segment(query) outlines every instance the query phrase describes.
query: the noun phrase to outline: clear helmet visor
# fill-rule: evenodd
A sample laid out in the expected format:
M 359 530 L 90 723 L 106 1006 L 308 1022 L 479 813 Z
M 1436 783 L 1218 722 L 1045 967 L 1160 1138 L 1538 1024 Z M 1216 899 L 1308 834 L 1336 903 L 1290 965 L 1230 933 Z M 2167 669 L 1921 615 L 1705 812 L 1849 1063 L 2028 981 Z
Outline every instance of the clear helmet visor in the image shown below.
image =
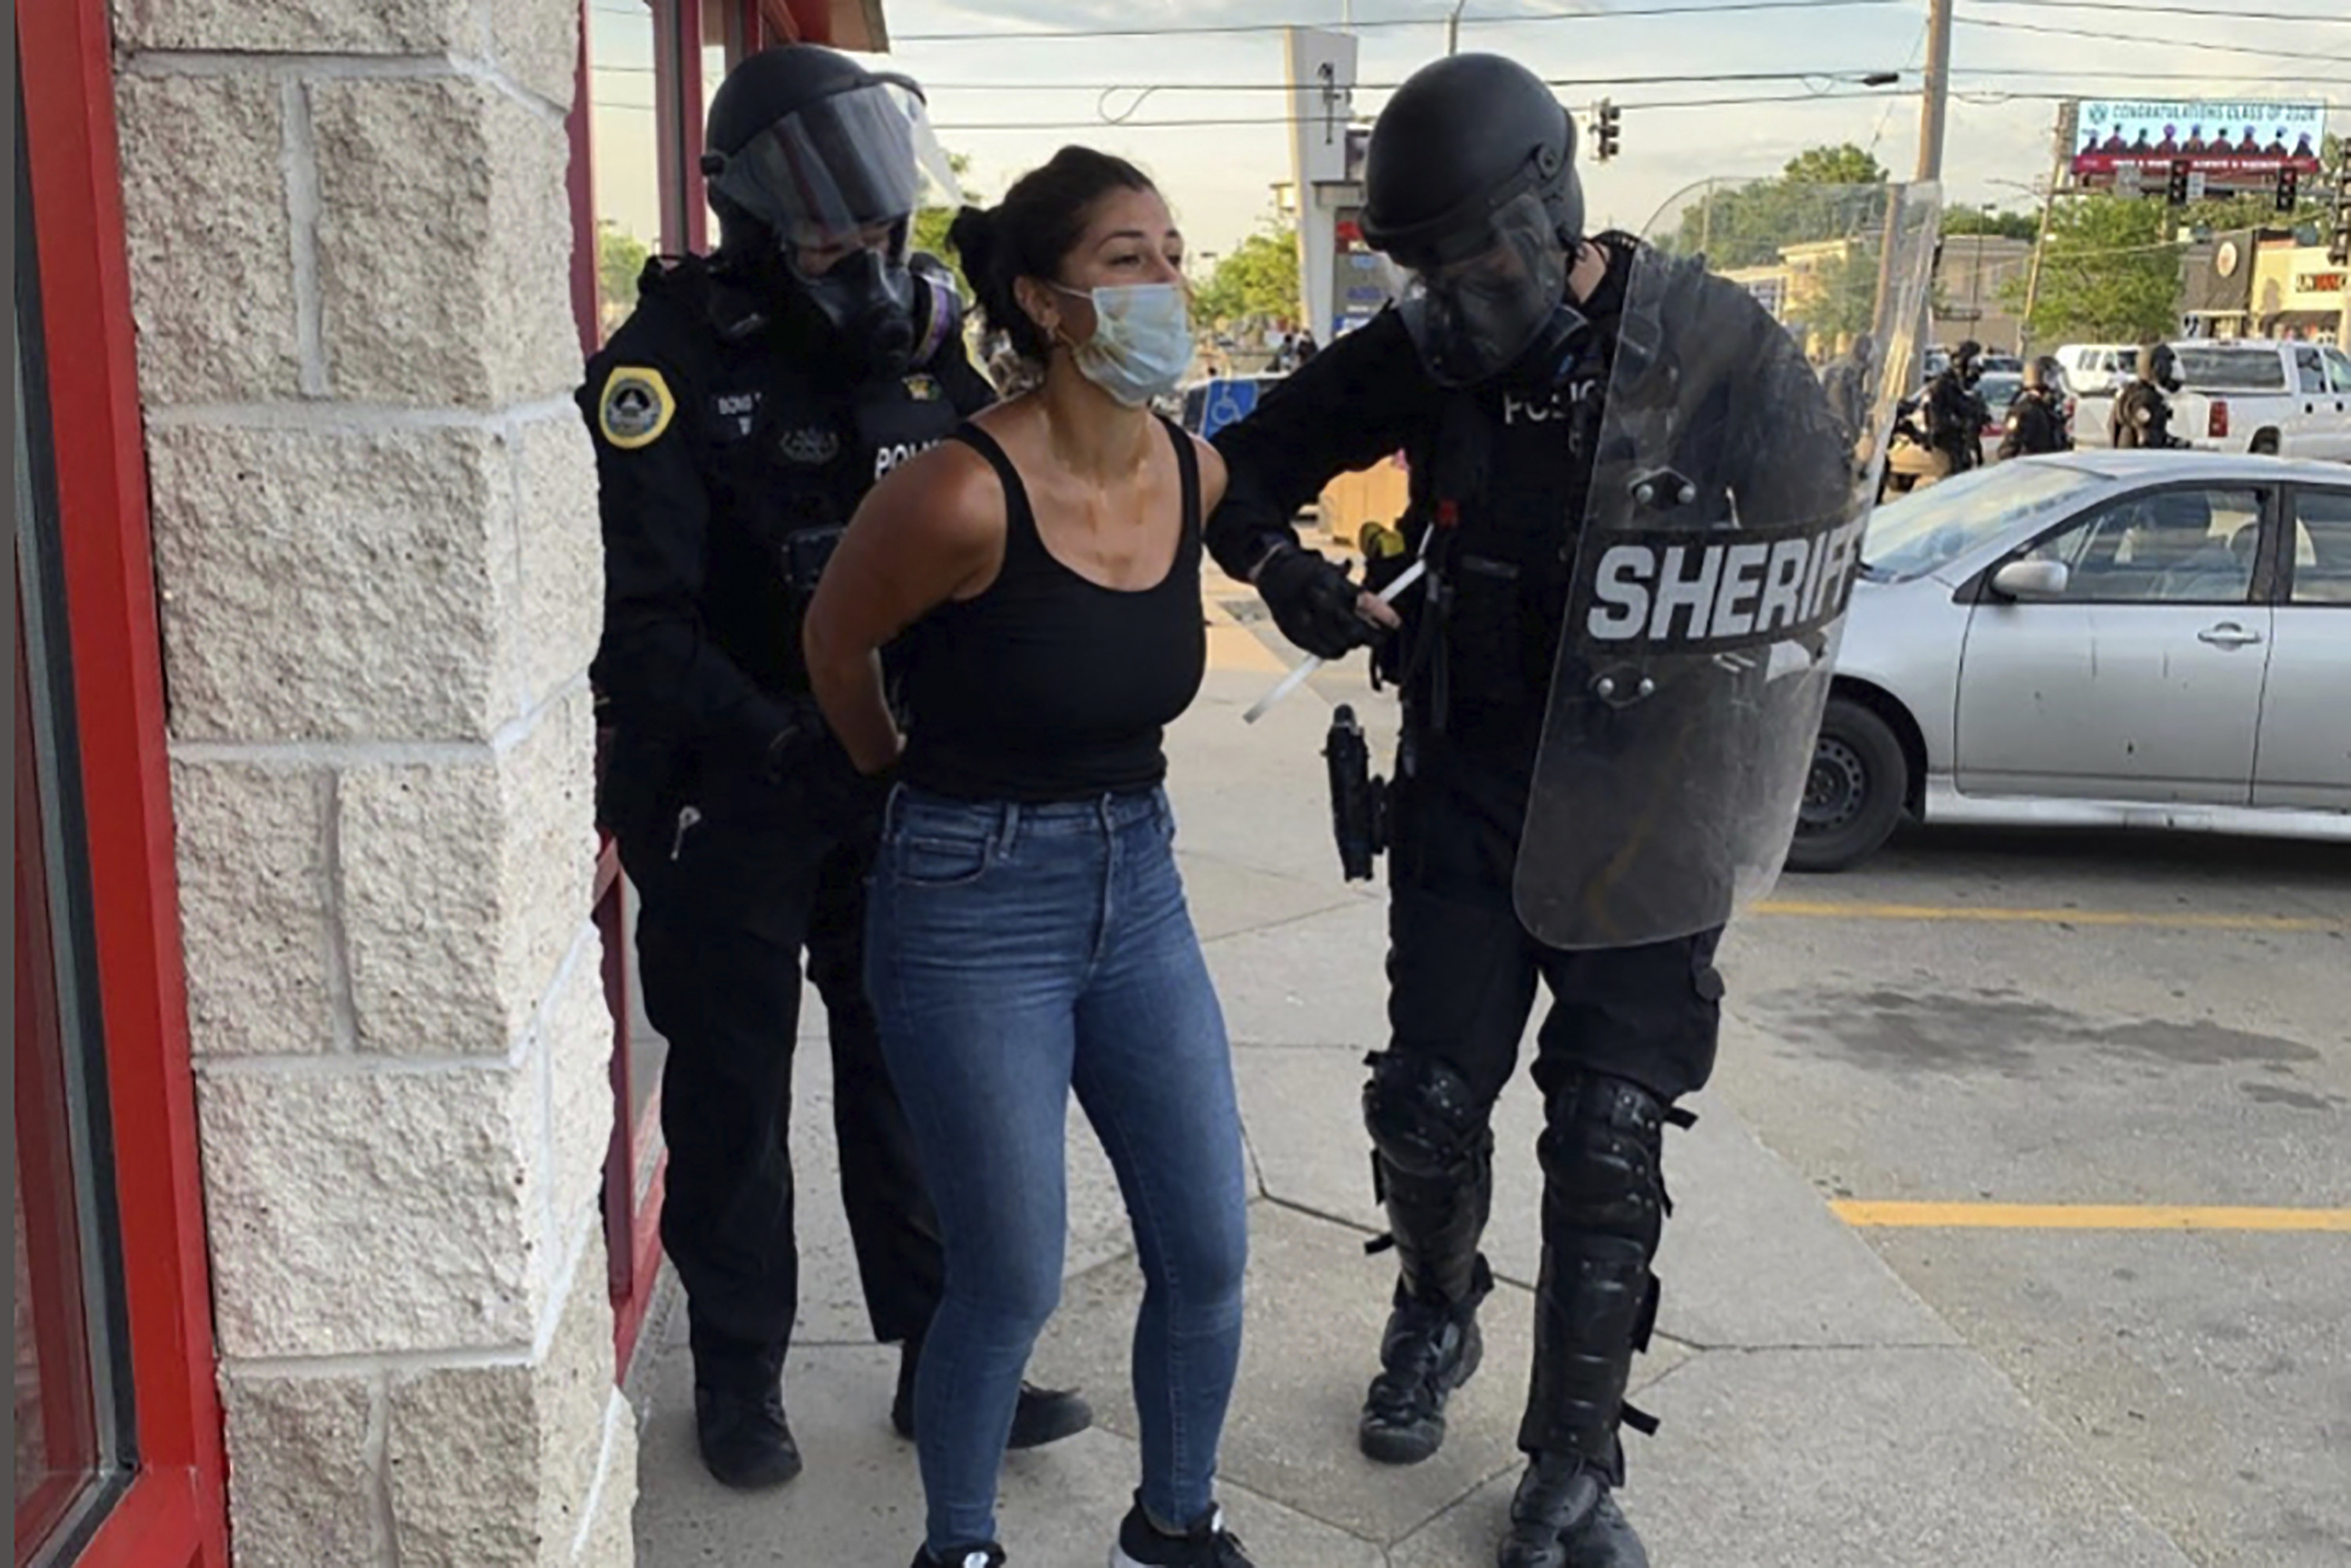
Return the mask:
M 1532 346 L 1565 298 L 1570 258 L 1559 243 L 1553 220 L 1540 197 L 1531 193 L 1515 198 L 1490 215 L 1485 235 L 1444 259 L 1431 259 L 1410 269 L 1399 298 L 1398 311 L 1426 371 L 1439 384 L 1462 387 L 1483 382 L 1510 368 Z
M 868 248 L 875 231 L 892 231 L 893 260 L 903 260 L 912 214 L 925 204 L 958 205 L 962 197 L 950 165 L 930 126 L 921 97 L 900 80 L 881 78 L 868 86 L 820 99 L 780 119 L 739 152 L 725 159 L 710 188 L 774 230 L 784 246 L 793 253 Z

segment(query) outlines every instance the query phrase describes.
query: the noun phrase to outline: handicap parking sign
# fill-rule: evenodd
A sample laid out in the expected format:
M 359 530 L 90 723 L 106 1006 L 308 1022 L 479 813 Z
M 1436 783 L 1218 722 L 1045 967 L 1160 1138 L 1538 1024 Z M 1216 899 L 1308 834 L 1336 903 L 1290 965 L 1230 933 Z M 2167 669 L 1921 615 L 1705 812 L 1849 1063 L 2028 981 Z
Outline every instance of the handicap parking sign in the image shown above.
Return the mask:
M 1213 437 L 1218 430 L 1245 417 L 1253 410 L 1259 396 L 1259 382 L 1252 378 L 1213 380 L 1207 387 L 1206 403 L 1198 434 L 1204 438 Z

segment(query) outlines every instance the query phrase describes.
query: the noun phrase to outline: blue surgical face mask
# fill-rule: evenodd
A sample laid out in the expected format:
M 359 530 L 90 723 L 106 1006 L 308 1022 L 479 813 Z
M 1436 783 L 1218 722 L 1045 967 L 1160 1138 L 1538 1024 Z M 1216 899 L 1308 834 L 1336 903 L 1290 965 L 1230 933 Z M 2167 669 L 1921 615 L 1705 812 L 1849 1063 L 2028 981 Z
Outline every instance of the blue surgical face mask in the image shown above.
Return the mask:
M 1061 292 L 1089 298 L 1094 308 L 1095 331 L 1086 342 L 1072 345 L 1072 356 L 1080 371 L 1124 406 L 1137 409 L 1175 390 L 1191 363 L 1194 349 L 1186 291 L 1176 284 L 1149 284 L 1077 289 L 1055 284 Z

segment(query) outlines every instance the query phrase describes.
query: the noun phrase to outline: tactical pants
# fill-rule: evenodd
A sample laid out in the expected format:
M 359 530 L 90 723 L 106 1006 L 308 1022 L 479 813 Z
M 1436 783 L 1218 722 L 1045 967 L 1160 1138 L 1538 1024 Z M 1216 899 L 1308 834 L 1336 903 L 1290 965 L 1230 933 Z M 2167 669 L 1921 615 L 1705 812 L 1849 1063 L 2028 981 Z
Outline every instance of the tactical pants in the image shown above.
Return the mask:
M 668 821 L 623 841 L 624 860 L 642 899 L 637 944 L 646 1015 L 670 1045 L 663 1080 L 662 1122 L 669 1155 L 662 1241 L 685 1288 L 697 1366 L 778 1366 L 796 1321 L 799 1266 L 789 1144 L 792 1062 L 801 1004 L 801 952 L 828 1012 L 841 1187 L 872 1332 L 883 1343 L 920 1336 L 940 1300 L 944 1268 L 936 1218 L 923 1186 L 909 1129 L 888 1075 L 863 985 L 864 882 L 872 863 L 879 819 L 825 822 L 769 785 L 743 779 L 700 790 L 689 826 Z
M 1552 999 L 1539 1032 L 1532 1076 L 1545 1097 L 1546 1129 L 1537 1147 L 1545 1179 L 1542 1279 L 1538 1295 L 1535 1362 L 1520 1442 L 1526 1451 L 1571 1451 L 1614 1469 L 1624 1387 L 1634 1352 L 1646 1344 L 1656 1306 L 1653 1259 L 1666 1201 L 1658 1154 L 1674 1101 L 1706 1083 L 1715 1059 L 1722 983 L 1711 962 L 1720 932 L 1617 951 L 1568 952 L 1544 946 L 1524 929 L 1512 910 L 1510 884 L 1528 789 L 1524 768 L 1494 764 L 1423 738 L 1413 774 L 1396 780 L 1391 844 L 1390 1046 L 1366 1092 L 1367 1112 L 1395 1115 L 1415 1094 L 1440 1108 L 1435 1121 L 1464 1151 L 1452 1176 L 1433 1180 L 1429 1159 L 1379 1160 L 1389 1218 L 1408 1287 L 1443 1297 L 1487 1273 L 1477 1249 L 1490 1191 L 1490 1108 L 1513 1072 L 1539 979 Z

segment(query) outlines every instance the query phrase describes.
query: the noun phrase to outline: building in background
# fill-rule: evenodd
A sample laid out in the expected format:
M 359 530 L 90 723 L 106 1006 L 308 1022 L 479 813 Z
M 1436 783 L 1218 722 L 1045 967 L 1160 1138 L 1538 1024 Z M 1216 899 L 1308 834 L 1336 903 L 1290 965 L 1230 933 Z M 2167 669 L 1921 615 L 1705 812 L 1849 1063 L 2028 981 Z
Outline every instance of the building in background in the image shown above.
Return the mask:
M 617 1393 L 653 1283 L 659 1051 L 632 1005 L 628 889 L 592 830 L 593 700 L 585 674 L 601 611 L 592 456 L 572 396 L 583 359 L 626 311 L 643 252 L 701 246 L 709 225 L 696 170 L 704 105 L 729 62 L 771 40 L 883 46 L 880 0 L 500 0 L 496 3 L 31 0 L 16 8 L 16 1563 L 609 1565 L 631 1561 L 634 1420 Z

